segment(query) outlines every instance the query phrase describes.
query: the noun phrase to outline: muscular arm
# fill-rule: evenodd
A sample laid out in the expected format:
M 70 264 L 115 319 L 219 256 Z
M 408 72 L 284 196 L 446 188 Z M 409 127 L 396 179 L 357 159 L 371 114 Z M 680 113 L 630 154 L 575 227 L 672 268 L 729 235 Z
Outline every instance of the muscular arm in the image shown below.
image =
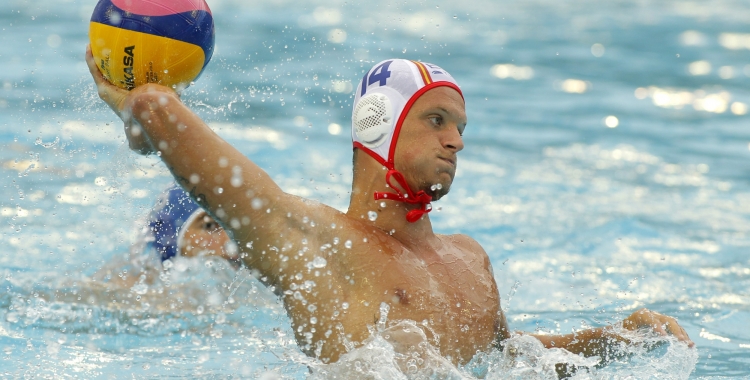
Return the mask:
M 609 356 L 607 351 L 618 342 L 628 342 L 627 339 L 615 333 L 611 326 L 595 328 L 564 335 L 550 335 L 528 334 L 538 339 L 546 348 L 562 348 L 576 354 L 582 354 L 587 357 L 598 356 L 606 361 Z
M 530 334 L 523 332 L 517 332 L 521 334 L 530 335 L 538 339 L 546 348 L 562 348 L 576 354 L 582 354 L 587 357 L 598 356 L 605 362 L 613 358 L 613 348 L 620 343 L 631 344 L 629 337 L 621 335 L 612 325 L 607 327 L 594 328 L 563 335 L 550 335 Z M 672 334 L 680 341 L 687 343 L 691 348 L 694 344 L 685 331 L 674 318 L 644 309 L 640 309 L 622 321 L 622 327 L 626 330 L 635 331 L 643 329 L 647 329 L 662 335 Z M 482 260 L 482 270 L 493 282 L 493 291 L 497 296 L 497 302 L 498 316 L 495 330 L 496 338 L 495 342 L 496 346 L 502 346 L 504 340 L 510 338 L 511 334 L 504 314 L 500 306 L 499 296 L 494 280 L 494 276 L 489 258 L 481 246 L 471 238 L 465 235 L 454 235 L 450 236 L 457 244 L 474 253 Z
M 181 102 L 177 94 L 169 88 L 154 84 L 143 85 L 129 91 L 118 88 L 106 81 L 97 68 L 89 49 L 86 55 L 88 66 L 96 84 L 99 95 L 125 123 L 125 130 L 131 149 L 141 154 L 158 154 L 181 186 L 220 223 L 249 256 L 245 258 L 246 264 L 263 272 L 276 265 L 277 255 L 263 254 L 264 248 L 276 245 L 280 232 L 288 238 L 297 230 L 288 228 L 293 221 L 286 216 L 292 211 L 296 214 L 308 207 L 298 198 L 284 193 L 268 174 L 211 130 L 200 118 Z M 244 249 L 248 244 L 255 249 Z
M 545 335 L 529 334 L 543 343 L 546 348 L 563 348 L 575 354 L 582 354 L 586 356 L 599 356 L 605 364 L 617 356 L 617 352 L 613 350 L 615 345 L 622 343 L 627 344 L 632 343 L 628 338 L 616 332 L 612 326 L 607 326 L 580 331 L 565 335 Z M 622 325 L 625 329 L 633 331 L 644 329 L 649 329 L 659 334 L 664 335 L 670 334 L 675 336 L 679 341 L 684 342 L 690 347 L 694 345 L 683 328 L 677 322 L 674 318 L 645 309 L 640 309 L 623 320 Z
M 563 348 L 575 354 L 582 354 L 587 357 L 598 356 L 605 362 L 611 358 L 613 346 L 619 343 L 630 344 L 630 339 L 616 332 L 612 326 L 585 330 L 565 335 L 554 336 L 530 334 L 542 342 L 548 348 Z M 683 329 L 674 318 L 644 309 L 639 309 L 623 321 L 623 328 L 632 331 L 643 329 L 650 329 L 659 334 L 663 335 L 672 334 L 680 341 L 687 343 L 691 348 L 694 344 Z

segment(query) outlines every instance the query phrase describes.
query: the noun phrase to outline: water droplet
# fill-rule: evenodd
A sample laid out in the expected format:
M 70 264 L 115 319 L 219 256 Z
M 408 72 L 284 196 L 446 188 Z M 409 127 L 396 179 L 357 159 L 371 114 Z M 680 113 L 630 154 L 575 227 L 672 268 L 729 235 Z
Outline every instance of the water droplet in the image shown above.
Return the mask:
M 344 244 L 344 246 L 348 249 L 352 248 L 352 242 L 349 240 L 347 240 Z
M 232 171 L 233 173 L 230 182 L 233 187 L 239 187 L 243 184 L 242 171 L 241 167 L 237 166 L 233 166 Z
M 310 319 L 310 323 L 313 324 L 317 324 L 317 318 L 315 317 L 311 317 Z
M 386 303 L 385 302 L 381 302 L 379 309 L 380 313 L 380 317 L 377 323 L 378 327 L 378 330 L 382 331 L 385 330 L 388 316 L 390 310 L 390 306 Z
M 375 211 L 368 211 L 368 219 L 371 221 L 375 221 L 377 219 L 378 215 Z
M 387 207 L 386 206 L 386 202 L 382 201 L 380 203 L 380 207 L 383 208 Z
M 342 309 L 346 310 L 347 309 L 349 308 L 349 303 L 345 302 L 344 301 L 341 305 Z
M 315 268 L 322 268 L 326 266 L 327 264 L 327 262 L 325 258 L 321 257 L 315 257 L 313 261 L 312 262 L 312 266 Z
M 218 313 L 215 318 L 215 322 L 218 324 L 224 324 L 222 323 L 226 322 L 226 315 L 223 313 Z

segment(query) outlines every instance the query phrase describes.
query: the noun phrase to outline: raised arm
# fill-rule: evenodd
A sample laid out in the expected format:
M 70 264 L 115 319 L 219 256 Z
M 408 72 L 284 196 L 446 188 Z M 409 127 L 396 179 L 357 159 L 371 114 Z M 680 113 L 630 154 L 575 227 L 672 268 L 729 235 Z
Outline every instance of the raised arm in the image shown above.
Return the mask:
M 249 245 L 259 247 L 256 251 L 275 245 L 280 231 L 288 236 L 294 232 L 289 230 L 293 219 L 287 217 L 287 213 L 305 208 L 304 202 L 298 198 L 284 193 L 268 174 L 216 134 L 194 113 L 181 102 L 178 96 L 172 89 L 154 84 L 140 86 L 130 91 L 123 90 L 109 83 L 98 70 L 89 49 L 87 49 L 86 60 L 100 96 L 125 123 L 125 130 L 131 149 L 142 154 L 158 154 L 181 186 L 226 229 L 243 250 L 251 255 L 244 260 L 247 264 L 260 270 L 273 267 L 278 258 L 271 255 L 253 254 L 254 250 L 244 248 Z

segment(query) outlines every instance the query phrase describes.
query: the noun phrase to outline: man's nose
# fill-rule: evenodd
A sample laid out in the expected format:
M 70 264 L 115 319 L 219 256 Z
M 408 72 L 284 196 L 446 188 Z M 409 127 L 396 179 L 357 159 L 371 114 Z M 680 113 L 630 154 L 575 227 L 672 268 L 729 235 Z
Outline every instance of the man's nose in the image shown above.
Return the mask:
M 448 149 L 457 153 L 463 149 L 464 145 L 462 137 L 457 127 L 453 126 L 447 130 L 447 134 L 443 143 L 444 147 Z

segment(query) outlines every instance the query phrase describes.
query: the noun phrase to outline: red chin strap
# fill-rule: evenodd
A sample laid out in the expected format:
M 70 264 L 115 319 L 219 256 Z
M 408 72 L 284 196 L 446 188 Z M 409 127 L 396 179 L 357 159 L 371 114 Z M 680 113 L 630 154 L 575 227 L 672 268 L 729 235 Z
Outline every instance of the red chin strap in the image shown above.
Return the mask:
M 409 211 L 406 216 L 408 222 L 413 223 L 417 221 L 424 215 L 430 212 L 432 209 L 431 203 L 432 197 L 428 194 L 421 190 L 415 194 L 408 185 L 402 173 L 394 169 L 390 169 L 386 175 L 386 181 L 389 187 L 396 192 L 375 192 L 374 195 L 375 200 L 379 200 L 384 199 L 419 205 L 420 208 Z M 399 186 L 407 192 L 405 194 L 390 182 L 392 178 L 395 179 Z

